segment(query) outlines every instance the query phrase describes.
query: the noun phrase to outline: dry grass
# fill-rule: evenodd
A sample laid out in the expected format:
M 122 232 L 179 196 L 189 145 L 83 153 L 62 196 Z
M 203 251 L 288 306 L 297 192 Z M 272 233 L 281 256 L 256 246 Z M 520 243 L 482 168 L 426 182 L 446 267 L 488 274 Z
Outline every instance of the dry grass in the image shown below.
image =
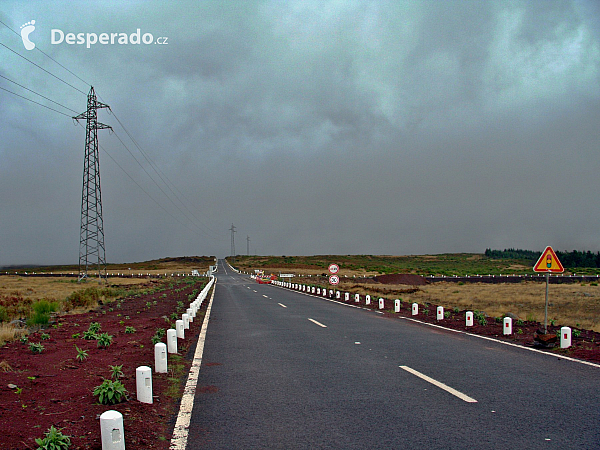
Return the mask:
M 4 345 L 5 343 L 10 342 L 16 339 L 18 339 L 22 336 L 28 334 L 28 330 L 20 328 L 16 328 L 9 324 L 5 323 L 0 323 L 0 346 Z

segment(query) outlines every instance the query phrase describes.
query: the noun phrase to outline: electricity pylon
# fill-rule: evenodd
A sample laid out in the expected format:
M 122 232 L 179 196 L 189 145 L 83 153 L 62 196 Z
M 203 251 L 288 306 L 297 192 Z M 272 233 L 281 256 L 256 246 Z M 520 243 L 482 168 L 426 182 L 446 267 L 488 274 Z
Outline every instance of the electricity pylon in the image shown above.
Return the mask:
M 231 232 L 231 255 L 233 259 L 234 262 L 235 260 L 235 250 L 234 233 L 236 232 L 235 229 L 237 227 L 235 227 L 232 222 L 231 228 L 229 229 Z
M 72 119 L 77 120 L 86 120 L 86 135 L 83 180 L 81 212 L 80 242 L 79 249 L 79 281 L 88 277 L 88 267 L 93 264 L 97 264 L 99 279 L 106 278 L 106 265 L 103 224 L 98 149 L 97 129 L 112 129 L 111 127 L 97 122 L 97 109 L 110 107 L 98 101 L 93 87 L 91 87 L 87 100 L 87 110 Z

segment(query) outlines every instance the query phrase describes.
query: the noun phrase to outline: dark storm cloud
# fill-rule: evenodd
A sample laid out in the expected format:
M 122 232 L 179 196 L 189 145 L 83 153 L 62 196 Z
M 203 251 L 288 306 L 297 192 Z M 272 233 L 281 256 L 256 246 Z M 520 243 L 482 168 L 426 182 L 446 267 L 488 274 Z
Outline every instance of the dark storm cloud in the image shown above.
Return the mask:
M 4 2 L 0 20 L 16 29 L 33 18 L 37 19 L 36 44 L 96 88 L 162 173 L 157 175 L 110 113 L 100 111 L 100 121 L 111 124 L 135 156 L 178 206 L 169 201 L 114 135 L 100 131 L 102 179 L 107 256 L 109 261 L 130 261 L 180 254 L 228 254 L 230 223 L 237 225 L 236 250 L 245 254 L 248 234 L 252 252 L 282 254 L 331 253 L 429 253 L 511 247 L 539 249 L 549 244 L 561 249 L 600 249 L 599 216 L 595 194 L 598 189 L 597 124 L 600 117 L 600 11 L 594 2 L 533 1 L 287 2 L 98 2 L 95 15 L 88 15 L 86 3 L 69 3 L 69 14 L 63 2 Z M 0 263 L 76 262 L 77 252 L 84 132 L 67 118 L 0 91 Z M 85 97 L 0 47 L 0 73 L 81 112 L 85 107 Z M 169 38 L 168 46 L 72 46 L 49 44 L 50 28 L 76 32 L 148 32 Z M 18 37 L 0 24 L 0 40 L 87 92 L 88 87 L 39 53 L 25 51 Z M 167 188 L 160 179 L 163 174 L 177 186 Z M 131 181 L 132 176 L 152 198 Z

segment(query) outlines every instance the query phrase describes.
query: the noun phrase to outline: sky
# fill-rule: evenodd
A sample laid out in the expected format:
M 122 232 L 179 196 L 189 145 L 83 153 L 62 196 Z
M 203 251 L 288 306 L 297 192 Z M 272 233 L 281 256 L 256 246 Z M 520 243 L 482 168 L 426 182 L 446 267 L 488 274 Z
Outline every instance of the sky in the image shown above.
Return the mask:
M 304 0 L 250 1 L 27 1 L 0 0 L 0 264 L 78 264 L 85 135 L 85 120 L 77 127 L 71 117 L 86 111 L 90 85 L 110 110 L 98 109 L 98 120 L 114 129 L 98 131 L 106 260 L 114 263 L 193 255 L 227 256 L 231 251 L 231 224 L 235 225 L 235 253 L 273 255 L 348 254 L 431 254 L 511 248 L 600 251 L 600 3 L 593 1 L 399 1 Z M 135 44 L 137 30 L 149 43 Z M 91 42 L 105 32 L 109 43 Z M 76 35 L 69 45 L 68 32 Z

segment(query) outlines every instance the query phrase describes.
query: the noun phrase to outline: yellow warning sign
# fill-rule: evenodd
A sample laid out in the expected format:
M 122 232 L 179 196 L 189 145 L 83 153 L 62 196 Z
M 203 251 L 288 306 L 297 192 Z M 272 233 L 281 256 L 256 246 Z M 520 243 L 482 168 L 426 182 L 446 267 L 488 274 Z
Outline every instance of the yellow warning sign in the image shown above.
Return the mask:
M 534 272 L 559 273 L 564 272 L 564 269 L 551 246 L 548 246 L 544 251 L 533 268 Z

